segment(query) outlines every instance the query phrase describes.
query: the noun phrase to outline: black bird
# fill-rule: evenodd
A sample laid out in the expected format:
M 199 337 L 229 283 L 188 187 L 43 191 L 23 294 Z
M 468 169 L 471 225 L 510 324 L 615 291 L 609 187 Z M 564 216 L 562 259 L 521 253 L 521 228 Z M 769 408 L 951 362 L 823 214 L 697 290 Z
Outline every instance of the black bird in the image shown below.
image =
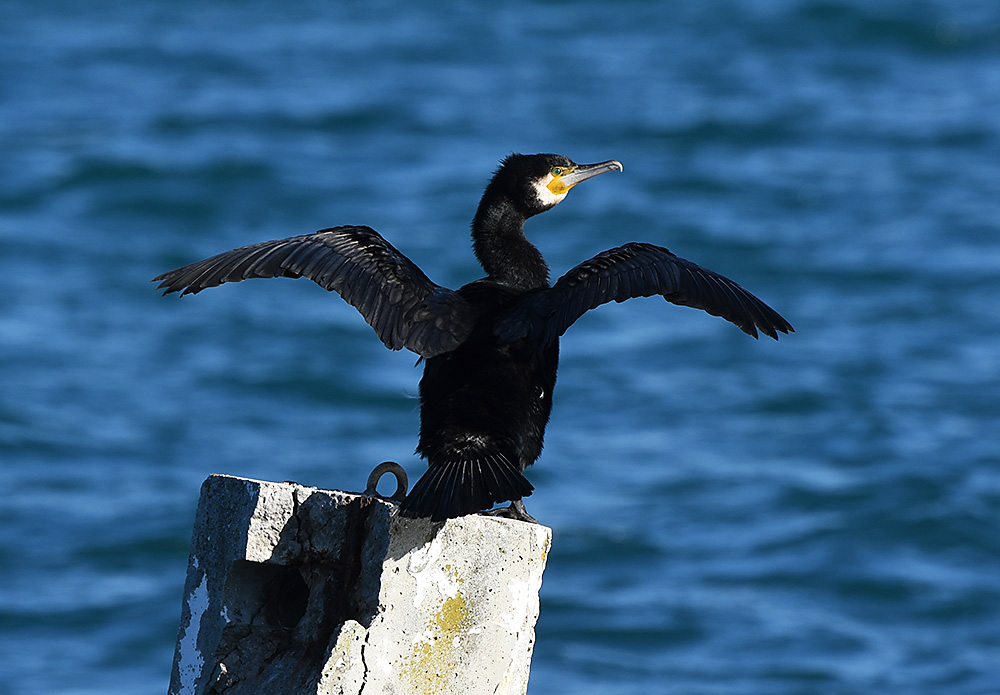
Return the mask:
M 500 513 L 531 521 L 521 502 L 534 488 L 521 473 L 538 458 L 551 409 L 558 362 L 559 337 L 585 312 L 607 302 L 658 295 L 675 304 L 697 308 L 730 321 L 755 339 L 760 331 L 773 338 L 794 330 L 783 317 L 735 282 L 649 243 L 630 243 L 605 251 L 573 268 L 550 287 L 548 266 L 539 250 L 524 237 L 524 221 L 559 204 L 574 185 L 602 173 L 623 169 L 617 160 L 582 166 L 561 155 L 511 155 L 504 159 L 485 190 L 472 223 L 473 249 L 487 276 L 455 291 L 435 284 L 419 268 L 369 226 L 343 226 L 231 250 L 153 278 L 165 292 L 193 293 L 225 283 L 265 277 L 305 277 L 340 295 L 360 312 L 389 349 L 407 348 L 426 360 L 420 385 L 421 421 L 418 452 L 430 466 L 400 506 L 400 515 L 441 520 L 490 509 L 499 502 L 511 501 Z

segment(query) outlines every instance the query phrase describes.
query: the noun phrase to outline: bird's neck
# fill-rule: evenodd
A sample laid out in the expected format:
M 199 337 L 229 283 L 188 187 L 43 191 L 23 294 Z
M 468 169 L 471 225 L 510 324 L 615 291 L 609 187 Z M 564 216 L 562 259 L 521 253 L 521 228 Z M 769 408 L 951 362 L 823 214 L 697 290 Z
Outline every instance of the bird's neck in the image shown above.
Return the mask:
M 474 252 L 490 279 L 504 285 L 523 290 L 535 289 L 549 286 L 549 269 L 540 251 L 526 239 L 523 229 L 526 216 L 508 200 L 503 199 L 487 202 L 484 197 L 473 220 L 472 231 Z

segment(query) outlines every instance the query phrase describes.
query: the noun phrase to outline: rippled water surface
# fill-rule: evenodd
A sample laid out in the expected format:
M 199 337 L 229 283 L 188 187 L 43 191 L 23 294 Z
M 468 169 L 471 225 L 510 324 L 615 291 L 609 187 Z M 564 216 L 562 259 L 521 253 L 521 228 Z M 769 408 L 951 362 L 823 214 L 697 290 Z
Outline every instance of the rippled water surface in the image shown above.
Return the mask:
M 967 694 L 1000 692 L 1000 6 L 992 2 L 759 1 L 743 3 L 554 2 L 542 3 L 75 3 L 40 0 L 0 6 L 0 638 L 0 693 L 162 693 L 169 677 L 194 506 L 202 479 L 215 472 L 357 490 L 378 460 L 398 459 L 417 475 L 414 356 L 386 351 L 353 309 L 308 281 L 256 281 L 181 299 L 161 298 L 147 280 L 165 270 L 235 246 L 351 222 L 375 226 L 440 283 L 457 286 L 480 275 L 466 236 L 479 194 L 498 160 L 510 151 L 563 153 L 583 162 L 619 158 L 626 171 L 589 182 L 527 228 L 557 274 L 599 251 L 633 239 L 654 242 L 738 280 L 790 318 L 795 336 L 755 342 L 721 320 L 651 299 L 606 307 L 581 319 L 565 336 L 554 415 L 528 509 L 554 530 L 529 693 Z

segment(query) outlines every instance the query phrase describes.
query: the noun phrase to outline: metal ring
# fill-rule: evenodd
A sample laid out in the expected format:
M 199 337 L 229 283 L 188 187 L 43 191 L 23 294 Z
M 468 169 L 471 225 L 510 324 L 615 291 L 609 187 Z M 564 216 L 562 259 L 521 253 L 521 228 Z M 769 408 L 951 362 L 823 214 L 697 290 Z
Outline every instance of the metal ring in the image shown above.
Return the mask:
M 405 471 L 398 463 L 387 461 L 376 466 L 370 474 L 364 494 L 368 496 L 377 497 L 381 499 L 402 503 L 406 496 L 408 485 L 408 479 Z M 379 494 L 376 489 L 378 483 L 381 477 L 387 473 L 391 473 L 396 479 L 397 485 L 397 489 L 391 496 L 387 497 Z

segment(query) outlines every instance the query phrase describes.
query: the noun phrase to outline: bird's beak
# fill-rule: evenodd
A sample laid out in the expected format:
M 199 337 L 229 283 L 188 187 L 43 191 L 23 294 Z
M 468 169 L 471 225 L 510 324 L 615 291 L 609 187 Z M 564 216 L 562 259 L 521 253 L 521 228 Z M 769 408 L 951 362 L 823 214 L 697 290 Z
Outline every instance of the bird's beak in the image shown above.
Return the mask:
M 615 159 L 595 164 L 578 165 L 570 171 L 554 178 L 548 185 L 551 192 L 557 195 L 563 194 L 578 183 L 604 173 L 612 171 L 623 171 L 623 165 Z

